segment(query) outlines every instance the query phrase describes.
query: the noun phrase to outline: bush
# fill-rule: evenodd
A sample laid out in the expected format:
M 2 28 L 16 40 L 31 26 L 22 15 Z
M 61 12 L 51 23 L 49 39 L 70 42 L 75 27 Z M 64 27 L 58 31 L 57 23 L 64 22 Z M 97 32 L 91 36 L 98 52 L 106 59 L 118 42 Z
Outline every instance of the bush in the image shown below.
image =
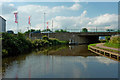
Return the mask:
M 31 43 L 32 44 L 29 40 L 26 40 L 24 35 L 22 33 L 18 33 L 18 35 L 11 34 L 5 33 L 3 33 L 2 36 L 3 36 L 2 39 L 2 51 L 3 49 L 2 53 L 3 51 L 3 56 L 6 56 L 6 53 L 4 52 L 8 52 L 7 56 L 8 55 L 12 55 L 10 56 L 14 55 L 17 55 L 22 53 L 31 48 L 32 47 Z
M 109 42 L 110 38 L 110 36 L 105 36 L 106 43 L 107 42 Z
M 57 45 L 64 44 L 68 44 L 70 42 L 65 41 L 61 41 L 55 38 L 50 38 L 49 41 L 52 45 Z
M 29 51 L 33 48 L 39 48 L 45 46 L 52 45 L 67 44 L 67 42 L 65 41 L 61 41 L 57 39 L 53 38 L 54 39 L 50 39 L 46 36 L 43 36 L 43 39 L 36 39 L 32 41 L 28 38 L 26 39 L 24 34 L 20 33 L 17 34 L 17 35 L 6 33 L 1 34 L 3 35 L 2 40 L 2 51 L 3 55 L 1 56 L 13 56 L 18 55 L 24 52 Z
M 109 47 L 120 48 L 120 36 L 112 36 L 109 41 L 104 44 L 104 45 Z
M 8 51 L 6 49 L 2 49 L 2 55 L 3 53 L 5 57 L 6 56 L 8 55 Z
M 59 30 L 55 30 L 55 32 L 68 32 L 68 31 L 61 29 Z
M 109 43 L 120 44 L 120 36 L 114 36 L 110 38 Z
M 44 40 L 48 40 L 49 38 L 45 35 L 41 38 Z

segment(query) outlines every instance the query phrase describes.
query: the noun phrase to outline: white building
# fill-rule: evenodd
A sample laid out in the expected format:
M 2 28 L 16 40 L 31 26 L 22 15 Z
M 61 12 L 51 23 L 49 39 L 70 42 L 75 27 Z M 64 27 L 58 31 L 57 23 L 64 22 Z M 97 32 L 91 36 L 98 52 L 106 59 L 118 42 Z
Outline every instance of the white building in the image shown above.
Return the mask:
M 0 15 L 0 32 L 6 32 L 6 20 L 2 17 Z

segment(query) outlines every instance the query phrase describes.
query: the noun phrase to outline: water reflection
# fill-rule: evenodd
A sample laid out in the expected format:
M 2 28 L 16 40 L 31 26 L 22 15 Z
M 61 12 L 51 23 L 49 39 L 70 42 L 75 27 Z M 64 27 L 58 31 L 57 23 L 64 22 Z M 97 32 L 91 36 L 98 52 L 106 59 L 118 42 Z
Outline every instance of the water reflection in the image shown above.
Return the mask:
M 4 73 L 3 77 L 8 78 L 16 78 L 14 77 L 23 78 L 115 78 L 119 76 L 117 76 L 118 70 L 118 62 L 114 61 L 104 57 L 100 56 L 97 55 L 92 53 L 87 50 L 87 45 L 80 45 L 78 46 L 61 46 L 51 47 L 44 49 L 35 51 L 28 55 L 25 55 L 13 58 L 9 58 L 3 59 L 3 65 Z M 6 65 L 7 63 L 7 67 Z

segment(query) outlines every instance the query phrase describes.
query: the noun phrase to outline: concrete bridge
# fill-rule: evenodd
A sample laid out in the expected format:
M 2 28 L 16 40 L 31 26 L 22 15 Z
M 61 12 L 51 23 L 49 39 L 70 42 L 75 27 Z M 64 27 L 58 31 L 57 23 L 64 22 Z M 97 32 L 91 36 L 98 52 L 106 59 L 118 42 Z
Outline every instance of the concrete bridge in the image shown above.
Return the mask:
M 87 44 L 91 43 L 95 43 L 99 41 L 99 36 L 109 36 L 116 35 L 120 34 L 120 33 L 116 32 L 60 32 L 58 33 L 35 33 L 31 34 L 32 38 L 32 39 L 36 39 L 43 38 L 41 37 L 45 35 L 48 36 L 50 38 L 56 38 L 63 41 L 69 41 L 74 43 L 81 44 L 87 43 Z

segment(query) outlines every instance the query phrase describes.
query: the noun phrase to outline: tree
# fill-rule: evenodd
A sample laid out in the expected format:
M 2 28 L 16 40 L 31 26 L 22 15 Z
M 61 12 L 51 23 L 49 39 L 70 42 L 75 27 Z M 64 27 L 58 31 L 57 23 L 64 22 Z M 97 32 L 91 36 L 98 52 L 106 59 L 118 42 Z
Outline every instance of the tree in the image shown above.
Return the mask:
M 55 30 L 55 32 L 68 32 L 68 31 L 61 29 L 59 30 Z
M 26 33 L 34 32 L 35 30 L 36 29 L 32 29 L 25 32 Z
M 87 28 L 83 28 L 82 31 L 83 32 L 88 32 Z
M 120 32 L 120 29 L 118 29 L 117 32 Z
M 115 30 L 111 29 L 107 29 L 106 31 L 109 32 L 113 32 Z
M 44 32 L 48 32 L 46 31 L 53 32 L 49 29 L 45 29 L 41 31 Z

